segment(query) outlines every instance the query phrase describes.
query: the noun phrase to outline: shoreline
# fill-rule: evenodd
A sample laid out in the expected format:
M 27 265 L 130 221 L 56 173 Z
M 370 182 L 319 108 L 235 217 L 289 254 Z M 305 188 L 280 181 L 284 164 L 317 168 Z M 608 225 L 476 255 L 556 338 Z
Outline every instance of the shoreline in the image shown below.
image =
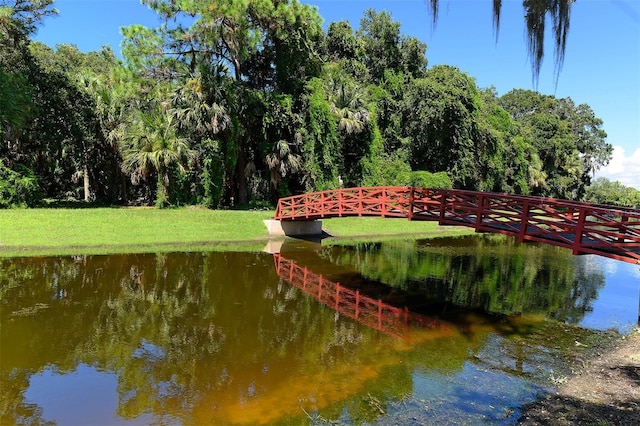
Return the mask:
M 640 327 L 636 327 L 632 332 L 623 335 L 595 351 L 583 364 L 581 368 L 560 385 L 555 393 L 547 394 L 537 401 L 522 407 L 522 415 L 516 424 L 525 426 L 544 425 L 562 426 L 569 425 L 625 425 L 640 424 Z

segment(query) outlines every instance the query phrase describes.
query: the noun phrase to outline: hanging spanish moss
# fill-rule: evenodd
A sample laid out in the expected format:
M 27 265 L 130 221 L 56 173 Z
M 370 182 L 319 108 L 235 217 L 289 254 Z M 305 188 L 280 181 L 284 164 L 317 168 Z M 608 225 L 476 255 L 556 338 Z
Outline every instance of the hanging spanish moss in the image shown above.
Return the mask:
M 496 36 L 496 42 L 498 39 L 499 30 L 500 24 L 500 17 L 502 4 L 502 0 L 493 0 L 493 19 L 494 29 Z
M 575 0 L 523 0 L 523 5 L 527 30 L 527 47 L 531 61 L 534 84 L 537 85 L 544 56 L 544 44 L 545 24 L 548 13 L 553 23 L 553 33 L 555 44 L 555 77 L 556 83 L 564 61 L 570 19 L 569 19 L 571 7 Z M 493 0 L 493 22 L 497 40 L 499 29 L 502 0 Z M 435 23 L 438 16 L 439 0 L 428 0 L 429 6 Z

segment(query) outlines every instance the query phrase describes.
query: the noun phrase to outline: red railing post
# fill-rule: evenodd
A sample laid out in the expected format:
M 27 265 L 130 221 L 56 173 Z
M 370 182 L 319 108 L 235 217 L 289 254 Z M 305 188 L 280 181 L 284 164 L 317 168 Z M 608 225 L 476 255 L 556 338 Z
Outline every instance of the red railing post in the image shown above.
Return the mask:
M 484 213 L 484 206 L 485 198 L 484 194 L 480 193 L 476 195 L 477 199 L 476 204 L 476 221 L 475 228 L 476 232 L 479 231 L 482 226 L 482 221 Z
M 308 193 L 304 195 L 304 202 L 305 214 L 305 218 L 308 219 L 309 215 L 309 195 Z
M 414 207 L 414 199 L 415 195 L 414 194 L 415 188 L 413 185 L 410 187 L 409 198 L 409 203 L 407 215 L 408 220 L 412 220 L 413 219 Z
M 441 197 L 441 201 L 439 219 L 439 224 L 443 224 L 445 216 L 445 211 L 448 191 L 446 190 L 440 190 Z
M 281 265 L 281 257 L 279 253 L 274 253 L 274 259 L 276 263 L 276 272 L 279 276 L 280 273 Z
M 618 237 L 618 238 L 617 242 L 622 243 L 625 241 L 625 229 L 626 227 L 625 222 L 629 221 L 629 216 L 622 213 L 620 225 L 618 228 L 618 232 L 621 234 Z
M 582 237 L 584 225 L 586 221 L 587 212 L 586 208 L 579 208 L 579 215 L 578 222 L 575 228 L 575 232 L 574 239 L 572 247 L 573 254 L 577 255 L 581 252 L 580 248 L 582 247 Z
M 518 240 L 521 244 L 523 242 L 527 232 L 528 227 L 529 205 L 529 200 L 525 199 L 523 202 L 520 221 L 520 228 L 518 236 Z
M 307 285 L 308 277 L 308 269 L 306 268 L 304 268 L 303 283 L 303 289 L 306 289 Z
M 381 205 L 381 217 L 384 218 L 385 218 L 386 214 L 387 200 L 387 188 L 386 186 L 382 188 Z
M 338 207 L 339 217 L 342 217 L 343 211 L 343 194 L 342 189 L 339 189 L 338 192 Z
M 571 206 L 567 208 L 566 217 L 567 219 L 572 220 L 574 219 L 574 215 L 576 210 L 575 209 L 575 208 Z

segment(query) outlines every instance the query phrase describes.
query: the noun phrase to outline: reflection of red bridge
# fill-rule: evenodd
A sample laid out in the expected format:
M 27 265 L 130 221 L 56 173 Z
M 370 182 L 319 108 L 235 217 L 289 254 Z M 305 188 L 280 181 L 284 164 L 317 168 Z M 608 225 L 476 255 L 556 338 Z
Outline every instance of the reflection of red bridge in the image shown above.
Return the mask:
M 438 320 L 410 312 L 407 308 L 399 308 L 369 297 L 340 284 L 329 280 L 320 275 L 298 265 L 294 261 L 284 258 L 281 254 L 277 253 L 273 255 L 278 276 L 342 315 L 349 317 L 369 327 L 393 336 L 402 336 L 411 324 L 431 328 L 439 327 L 446 328 Z
M 385 217 L 400 217 L 412 220 L 424 220 L 437 221 L 443 225 L 455 225 L 472 227 L 479 232 L 495 232 L 517 237 L 521 241 L 535 241 L 571 249 L 574 254 L 594 254 L 634 263 L 640 263 L 640 211 L 636 209 L 600 205 L 547 198 L 456 190 L 385 186 L 380 187 L 354 188 L 331 190 L 283 198 L 279 200 L 274 219 L 286 221 L 295 220 L 310 220 L 333 217 L 370 215 Z

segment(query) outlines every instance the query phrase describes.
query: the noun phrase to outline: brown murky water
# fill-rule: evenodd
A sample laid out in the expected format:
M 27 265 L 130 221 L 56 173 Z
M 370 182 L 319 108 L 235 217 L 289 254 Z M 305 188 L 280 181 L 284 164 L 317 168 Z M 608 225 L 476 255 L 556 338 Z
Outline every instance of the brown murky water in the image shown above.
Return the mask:
M 0 424 L 304 424 L 329 420 L 344 424 L 473 422 L 512 423 L 518 416 L 518 407 L 532 400 L 576 359 L 575 344 L 611 327 L 623 330 L 637 321 L 639 268 L 591 256 L 573 257 L 565 250 L 535 245 L 519 245 L 506 238 L 477 237 L 415 242 L 365 243 L 343 247 L 289 240 L 279 254 L 222 252 L 0 259 Z

